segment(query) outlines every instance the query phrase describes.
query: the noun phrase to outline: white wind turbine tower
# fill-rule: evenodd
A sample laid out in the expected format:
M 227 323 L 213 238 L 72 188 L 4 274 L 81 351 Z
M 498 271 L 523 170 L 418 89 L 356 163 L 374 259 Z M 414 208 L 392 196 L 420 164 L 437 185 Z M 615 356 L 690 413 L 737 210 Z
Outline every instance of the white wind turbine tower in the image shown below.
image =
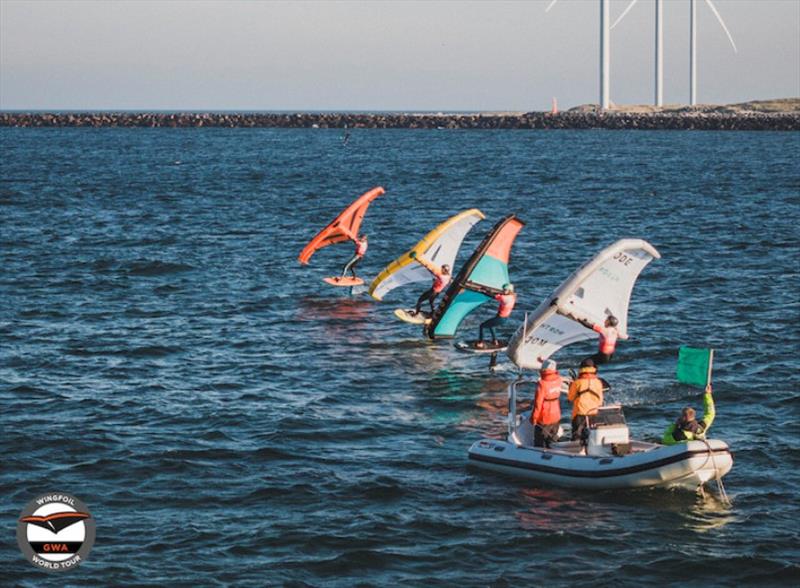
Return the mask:
M 655 104 L 663 107 L 663 0 L 655 0 L 655 45 L 656 49 L 655 78 Z M 696 63 L 696 0 L 690 0 L 690 105 L 696 105 L 697 72 Z M 711 0 L 704 0 L 714 14 L 728 38 L 735 52 L 739 53 L 731 34 L 718 11 Z M 626 8 L 612 25 L 611 29 L 615 28 L 639 0 L 632 0 Z
M 599 102 L 601 110 L 606 110 L 609 108 L 610 74 L 610 38 L 609 15 L 609 0 L 600 0 L 600 97 Z M 544 11 L 547 12 L 555 5 L 558 0 L 552 0 Z

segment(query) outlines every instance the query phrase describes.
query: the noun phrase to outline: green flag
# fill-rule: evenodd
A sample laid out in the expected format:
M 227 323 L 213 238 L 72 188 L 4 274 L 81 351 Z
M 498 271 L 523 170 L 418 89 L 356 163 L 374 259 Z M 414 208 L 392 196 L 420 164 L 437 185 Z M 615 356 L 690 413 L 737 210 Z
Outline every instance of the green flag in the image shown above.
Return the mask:
M 679 350 L 679 354 L 676 375 L 679 382 L 703 388 L 710 382 L 711 368 L 713 357 L 713 349 L 696 348 L 681 346 Z

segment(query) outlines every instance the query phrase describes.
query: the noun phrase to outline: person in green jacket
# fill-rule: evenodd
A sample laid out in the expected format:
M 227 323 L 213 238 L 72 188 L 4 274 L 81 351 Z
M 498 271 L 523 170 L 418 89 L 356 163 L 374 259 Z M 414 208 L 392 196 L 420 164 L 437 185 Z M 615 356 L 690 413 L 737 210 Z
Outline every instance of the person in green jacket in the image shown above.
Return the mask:
M 681 416 L 672 424 L 668 426 L 663 435 L 662 442 L 665 445 L 672 445 L 680 442 L 706 438 L 705 434 L 711 426 L 715 417 L 715 406 L 713 398 L 711 384 L 706 387 L 703 398 L 704 408 L 703 418 L 697 421 L 696 412 L 692 407 L 687 407 L 683 408 Z

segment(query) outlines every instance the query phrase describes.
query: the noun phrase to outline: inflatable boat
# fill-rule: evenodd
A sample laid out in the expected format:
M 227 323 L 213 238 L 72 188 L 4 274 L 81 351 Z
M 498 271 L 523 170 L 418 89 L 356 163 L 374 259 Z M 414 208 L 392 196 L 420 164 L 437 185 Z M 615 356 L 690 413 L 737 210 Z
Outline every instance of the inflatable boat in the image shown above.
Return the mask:
M 668 446 L 629 439 L 629 432 L 621 406 L 602 407 L 596 416 L 589 417 L 588 437 L 581 441 L 562 441 L 552 444 L 550 448 L 533 447 L 533 427 L 530 422 L 530 410 L 517 415 L 516 406 L 517 387 L 526 381 L 519 380 L 509 384 L 509 405 L 508 432 L 506 440 L 484 439 L 475 442 L 469 449 L 469 464 L 479 468 L 525 478 L 547 484 L 575 488 L 602 489 L 654 487 L 680 487 L 697 490 L 711 480 L 719 481 L 732 467 L 733 459 L 727 443 L 719 440 L 696 440 Z

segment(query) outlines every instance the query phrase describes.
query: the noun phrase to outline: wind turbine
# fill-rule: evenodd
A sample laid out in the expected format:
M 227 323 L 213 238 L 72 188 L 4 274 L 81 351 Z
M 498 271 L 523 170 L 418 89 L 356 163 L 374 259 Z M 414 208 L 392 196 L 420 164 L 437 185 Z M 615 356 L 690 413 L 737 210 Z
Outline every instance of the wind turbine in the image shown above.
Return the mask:
M 600 0 L 600 97 L 599 102 L 601 110 L 606 110 L 609 108 L 610 72 L 610 38 L 609 15 L 609 0 Z M 556 4 L 558 0 L 552 0 L 546 8 L 545 12 L 548 12 Z
M 654 102 L 656 106 L 663 106 L 663 0 L 655 0 L 655 97 Z M 612 31 L 639 0 L 632 0 L 625 9 L 611 26 Z
M 656 52 L 655 75 L 655 104 L 663 107 L 663 0 L 655 0 L 655 42 Z M 690 0 L 690 104 L 695 106 L 697 81 L 696 68 L 696 0 Z M 718 11 L 711 0 L 704 0 L 714 14 L 727 36 L 735 52 L 739 53 L 731 34 Z M 611 29 L 615 28 L 639 0 L 632 0 L 626 8 L 612 25 Z

